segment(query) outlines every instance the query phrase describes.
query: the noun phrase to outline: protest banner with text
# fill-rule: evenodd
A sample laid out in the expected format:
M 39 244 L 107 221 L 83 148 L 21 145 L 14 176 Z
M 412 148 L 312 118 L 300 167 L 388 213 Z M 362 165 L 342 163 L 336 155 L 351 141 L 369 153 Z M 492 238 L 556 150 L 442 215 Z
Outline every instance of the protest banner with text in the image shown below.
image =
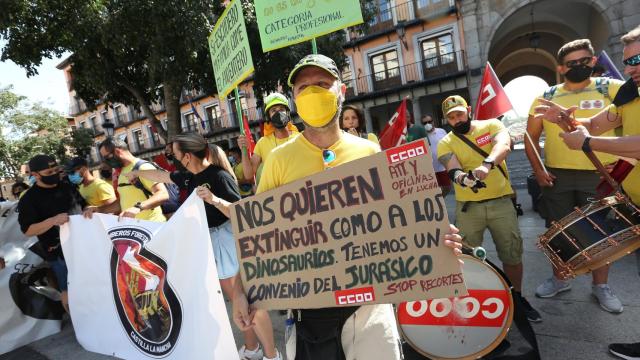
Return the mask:
M 254 71 L 252 58 L 243 15 L 242 4 L 240 0 L 234 0 L 229 4 L 216 24 L 208 40 L 216 84 L 218 92 L 220 98 L 224 98 L 246 78 Z
M 249 300 L 259 308 L 272 309 L 333 307 L 362 304 L 389 303 L 466 295 L 466 291 L 460 267 L 452 250 L 443 244 L 449 225 L 444 199 L 437 184 L 427 143 L 422 139 L 317 174 L 235 203 L 231 214 L 244 286 Z
M 265 52 L 303 42 L 344 28 L 362 23 L 363 19 L 360 7 L 360 2 L 356 0 L 325 0 L 321 1 L 289 0 L 274 1 L 270 0 L 255 0 L 255 6 L 257 19 L 263 51 Z

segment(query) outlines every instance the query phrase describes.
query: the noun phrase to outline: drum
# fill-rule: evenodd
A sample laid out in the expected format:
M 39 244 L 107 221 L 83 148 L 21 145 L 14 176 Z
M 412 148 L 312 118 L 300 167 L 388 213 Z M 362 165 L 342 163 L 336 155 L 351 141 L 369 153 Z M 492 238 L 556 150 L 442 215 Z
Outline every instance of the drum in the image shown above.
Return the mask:
M 640 210 L 629 201 L 627 197 L 621 194 L 616 194 L 585 206 L 576 210 L 559 221 L 552 224 L 548 231 L 539 237 L 538 246 L 545 254 L 557 270 L 561 278 L 568 279 L 586 273 L 610 263 L 616 260 L 640 247 Z
M 514 307 L 509 285 L 492 267 L 480 260 L 465 254 L 459 257 L 464 261 L 463 272 L 469 295 L 464 297 L 450 298 L 405 302 L 398 305 L 396 311 L 398 324 L 403 337 L 411 347 L 421 354 L 431 359 L 477 359 L 491 352 L 506 336 L 513 319 Z

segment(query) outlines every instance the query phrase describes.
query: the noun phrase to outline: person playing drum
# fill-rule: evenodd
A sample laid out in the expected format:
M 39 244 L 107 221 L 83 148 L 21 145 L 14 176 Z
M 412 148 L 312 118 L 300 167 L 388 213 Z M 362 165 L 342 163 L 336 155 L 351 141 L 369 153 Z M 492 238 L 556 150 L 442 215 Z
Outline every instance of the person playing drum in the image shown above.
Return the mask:
M 540 103 L 537 98 L 532 104 L 526 129 L 532 138 L 532 142 L 525 142 L 525 149 L 542 192 L 542 210 L 548 225 L 552 222 L 556 222 L 573 212 L 575 207 L 587 206 L 589 199 L 596 197 L 596 187 L 601 179 L 595 167 L 582 151 L 569 149 L 558 135 L 562 130 L 559 125 L 535 117 L 534 109 Z M 566 82 L 548 88 L 540 98 L 553 101 L 563 106 L 576 106 L 576 116 L 585 117 L 593 116 L 609 105 L 624 82 L 617 80 L 591 77 L 592 71 L 597 61 L 590 39 L 578 39 L 565 44 L 559 49 L 557 56 L 557 72 L 564 77 Z M 604 310 L 614 313 L 619 313 L 623 311 L 622 303 L 607 285 L 609 266 L 606 265 L 592 272 L 593 281 L 592 292 Z M 553 267 L 554 274 L 537 287 L 535 295 L 542 298 L 550 298 L 561 292 L 571 290 L 570 282 L 562 280 L 557 268 Z M 540 155 L 539 139 L 542 132 L 546 134 L 545 145 L 545 167 L 539 162 L 535 150 Z M 605 164 L 614 163 L 618 158 L 612 155 L 597 153 L 599 160 Z M 603 135 L 609 136 L 615 135 L 612 128 Z
M 445 166 L 455 187 L 456 207 L 456 224 L 459 228 L 465 243 L 472 247 L 482 246 L 484 229 L 489 228 L 505 273 L 513 286 L 513 295 L 520 298 L 525 306 L 528 319 L 534 322 L 541 322 L 541 316 L 521 295 L 523 270 L 522 259 L 522 239 L 515 209 L 512 200 L 513 190 L 507 173 L 505 159 L 510 150 L 511 139 L 505 126 L 497 119 L 479 121 L 470 119 L 470 108 L 462 97 L 456 95 L 447 97 L 442 104 L 442 111 L 453 130 L 440 140 L 437 147 L 438 160 Z
M 640 25 L 623 36 L 621 40 L 624 46 L 623 53 L 624 72 L 631 78 L 621 89 L 611 105 L 593 117 L 584 119 L 577 119 L 580 124 L 574 132 L 560 134 L 562 138 L 569 148 L 605 152 L 610 154 L 632 158 L 640 159 L 640 95 L 637 89 L 640 85 Z M 551 101 L 542 100 L 540 105 L 535 108 L 535 117 L 557 123 L 577 109 L 574 107 L 565 108 Z M 636 206 L 640 206 L 640 166 L 635 166 L 622 182 L 622 189 Z M 629 344 L 614 343 L 609 345 L 610 353 L 625 359 L 640 359 L 640 342 Z M 621 127 L 623 137 L 604 137 L 598 136 L 609 130 Z

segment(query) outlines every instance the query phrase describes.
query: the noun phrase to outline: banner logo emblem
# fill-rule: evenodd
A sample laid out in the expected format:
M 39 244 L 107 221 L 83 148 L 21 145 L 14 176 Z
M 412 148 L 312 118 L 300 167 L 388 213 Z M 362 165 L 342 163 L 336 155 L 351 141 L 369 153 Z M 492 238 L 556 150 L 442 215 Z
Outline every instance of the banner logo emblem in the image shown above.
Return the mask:
M 167 265 L 165 261 L 145 248 L 145 244 L 151 239 L 151 235 L 143 228 L 132 226 L 124 226 L 112 229 L 108 233 L 113 245 L 110 264 L 113 295 L 119 317 L 128 337 L 139 350 L 152 357 L 161 358 L 170 354 L 174 348 L 180 333 L 182 318 L 182 310 L 179 300 L 167 280 Z

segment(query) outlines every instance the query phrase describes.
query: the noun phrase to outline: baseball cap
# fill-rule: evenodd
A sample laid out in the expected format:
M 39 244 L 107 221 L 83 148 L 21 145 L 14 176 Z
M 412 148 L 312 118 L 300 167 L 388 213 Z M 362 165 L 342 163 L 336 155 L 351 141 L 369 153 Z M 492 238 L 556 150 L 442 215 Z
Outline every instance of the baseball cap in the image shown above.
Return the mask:
M 88 164 L 86 160 L 80 157 L 75 157 L 68 162 L 65 167 L 65 171 L 69 173 L 73 172 L 76 169 L 80 167 L 87 166 L 88 166 Z
M 289 108 L 289 104 L 288 100 L 286 96 L 280 93 L 275 92 L 270 94 L 265 98 L 265 112 L 268 112 L 271 107 L 278 104 L 284 105 L 285 107 Z
M 310 54 L 301 59 L 295 66 L 291 72 L 288 78 L 288 85 L 293 88 L 293 83 L 298 72 L 303 68 L 307 66 L 315 66 L 323 69 L 329 73 L 337 79 L 340 79 L 340 74 L 337 67 L 335 61 L 328 57 L 324 55 L 320 54 Z
M 35 172 L 44 170 L 48 169 L 57 165 L 55 158 L 48 155 L 43 154 L 39 154 L 31 158 L 28 163 L 30 172 Z
M 446 98 L 442 103 L 442 111 L 445 116 L 453 111 L 468 111 L 468 105 L 464 98 L 458 95 L 454 95 Z

